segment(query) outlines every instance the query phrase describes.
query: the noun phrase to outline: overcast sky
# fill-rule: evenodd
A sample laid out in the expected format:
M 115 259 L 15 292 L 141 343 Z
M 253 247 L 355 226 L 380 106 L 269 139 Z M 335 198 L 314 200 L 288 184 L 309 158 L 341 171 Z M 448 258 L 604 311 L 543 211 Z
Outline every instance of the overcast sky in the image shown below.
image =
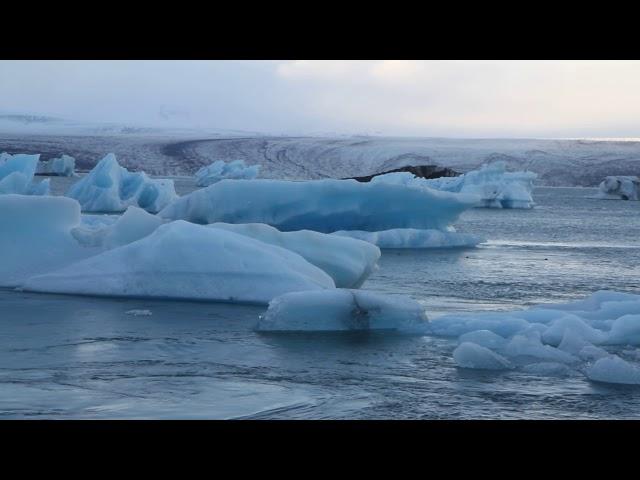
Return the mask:
M 636 61 L 0 61 L 0 112 L 45 114 L 81 121 L 119 122 L 137 125 L 158 125 L 231 129 L 291 134 L 336 132 L 420 136 L 485 137 L 640 137 L 640 62 Z

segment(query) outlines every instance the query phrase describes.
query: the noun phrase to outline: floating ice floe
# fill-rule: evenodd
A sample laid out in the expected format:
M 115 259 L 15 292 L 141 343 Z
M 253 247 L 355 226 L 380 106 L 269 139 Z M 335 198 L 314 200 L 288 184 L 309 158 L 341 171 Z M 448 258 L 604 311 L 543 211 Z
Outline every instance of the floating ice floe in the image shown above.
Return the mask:
M 238 224 L 216 223 L 208 227 L 222 229 L 250 237 L 263 242 L 281 247 L 299 254 L 309 262 L 321 269 L 331 276 L 337 288 L 359 288 L 372 272 L 376 269 L 378 260 L 381 254 L 380 250 L 375 246 L 363 241 L 329 235 L 307 230 L 292 232 L 280 232 L 276 228 L 263 224 Z
M 69 176 L 73 176 L 75 173 L 75 158 L 68 155 L 62 154 L 61 157 L 51 159 L 47 161 L 40 161 L 37 165 L 36 174 L 42 175 Z
M 181 219 L 196 223 L 205 224 L 218 222 L 233 223 L 264 223 L 275 227 L 281 231 L 312 230 L 327 233 L 342 230 L 378 231 L 399 228 L 437 229 L 444 230 L 464 211 L 476 204 L 476 197 L 422 188 L 410 188 L 382 183 L 361 183 L 354 180 L 321 180 L 300 182 L 272 180 L 225 180 L 195 191 L 176 200 L 158 213 L 161 217 L 174 220 Z
M 114 154 L 108 154 L 96 165 L 92 171 L 72 186 L 66 195 L 79 201 L 84 212 L 122 212 L 129 206 L 136 206 L 152 213 L 158 212 L 177 198 L 173 181 L 169 179 L 151 179 L 143 172 L 130 172 L 125 168 L 119 165 Z
M 30 278 L 21 285 L 24 290 L 55 293 L 188 299 L 265 304 L 277 296 L 294 291 L 334 289 L 335 285 L 330 276 L 295 253 L 233 232 L 197 225 L 182 221 L 176 221 L 159 227 L 151 234 L 137 241 L 99 254 L 52 272 Z
M 422 332 L 426 324 L 426 315 L 422 306 L 407 296 L 390 296 L 363 290 L 331 289 L 329 290 L 297 292 L 283 295 L 272 300 L 267 311 L 258 321 L 257 330 L 272 332 L 310 332 L 388 330 L 410 333 Z
M 80 223 L 80 205 L 74 200 L 62 197 L 44 197 L 9 194 L 0 196 L 0 286 L 17 286 L 31 276 L 59 268 L 98 252 L 98 250 L 84 247 L 77 242 L 70 231 Z
M 412 249 L 435 248 L 453 248 L 474 247 L 486 240 L 476 235 L 454 232 L 456 231 L 445 231 L 430 229 L 425 230 L 408 228 L 410 229 L 395 229 L 377 232 L 357 231 L 341 231 L 333 232 L 333 235 L 348 237 L 368 242 L 384 249 Z
M 221 160 L 219 160 L 207 166 L 201 168 L 195 173 L 197 187 L 205 187 L 211 185 L 225 179 L 246 179 L 250 180 L 256 178 L 260 169 L 260 165 L 246 166 L 244 160 L 236 160 L 227 163 Z
M 425 179 L 417 177 L 408 172 L 402 172 L 392 173 L 375 177 L 370 181 L 374 183 L 386 183 L 409 186 L 422 187 L 427 187 L 441 191 L 456 192 L 474 195 L 479 198 L 478 206 L 489 208 L 513 208 L 528 209 L 535 205 L 532 197 L 533 181 L 537 178 L 537 174 L 528 171 L 520 172 L 507 172 L 505 162 L 495 162 L 457 177 L 445 177 L 433 179 Z
M 11 155 L 5 152 L 0 154 L 0 194 L 42 195 L 48 195 L 50 190 L 50 184 L 48 179 L 38 183 L 33 182 L 34 177 L 38 163 L 39 155 L 33 155 L 21 154 Z
M 584 373 L 588 378 L 602 382 L 640 384 L 640 365 L 625 360 L 613 354 L 622 355 L 619 348 L 626 345 L 640 345 L 640 295 L 617 292 L 600 291 L 583 300 L 566 304 L 544 305 L 521 311 L 474 314 L 448 315 L 437 318 L 429 323 L 429 335 L 458 336 L 459 346 L 454 352 L 454 359 L 460 367 L 486 369 L 519 368 L 528 373 L 556 375 Z
M 605 199 L 640 200 L 640 178 L 636 176 L 608 176 L 600 183 L 597 197 Z

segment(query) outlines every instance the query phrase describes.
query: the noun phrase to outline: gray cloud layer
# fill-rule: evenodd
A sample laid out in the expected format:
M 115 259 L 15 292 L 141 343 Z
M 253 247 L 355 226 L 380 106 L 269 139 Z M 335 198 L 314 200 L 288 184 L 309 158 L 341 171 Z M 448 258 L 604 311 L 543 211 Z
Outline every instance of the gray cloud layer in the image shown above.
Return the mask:
M 48 114 L 83 121 L 118 122 L 134 124 L 237 129 L 277 133 L 337 132 L 342 133 L 379 133 L 391 135 L 507 137 L 640 136 L 640 62 L 634 61 L 1 61 L 0 66 L 0 111 Z

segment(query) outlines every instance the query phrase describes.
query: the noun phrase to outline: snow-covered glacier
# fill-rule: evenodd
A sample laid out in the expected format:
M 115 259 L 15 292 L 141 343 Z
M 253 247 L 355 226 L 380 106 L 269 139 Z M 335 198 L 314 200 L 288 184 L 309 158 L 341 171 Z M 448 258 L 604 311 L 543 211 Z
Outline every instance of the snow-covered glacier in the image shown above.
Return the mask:
M 50 181 L 46 179 L 38 183 L 33 182 L 34 176 L 38 165 L 39 155 L 34 155 L 20 154 L 12 155 L 4 152 L 0 154 L 0 194 L 42 195 L 48 195 L 50 190 Z
M 533 183 L 537 177 L 537 173 L 525 171 L 513 172 L 506 171 L 506 163 L 500 161 L 485 165 L 478 169 L 456 177 L 446 177 L 431 179 L 419 178 L 408 172 L 401 172 L 391 173 L 374 177 L 371 182 L 375 183 L 380 182 L 419 187 L 427 187 L 442 191 L 464 193 L 474 195 L 479 198 L 479 206 L 489 208 L 531 208 L 535 205 L 532 197 Z
M 121 212 L 131 205 L 140 207 L 152 213 L 156 213 L 169 204 L 177 198 L 173 181 L 169 179 L 151 179 L 143 172 L 130 172 L 125 168 L 119 165 L 114 154 L 108 154 L 96 165 L 92 171 L 72 186 L 65 195 L 79 201 L 84 212 Z
M 636 176 L 608 176 L 600 183 L 597 197 L 605 199 L 640 200 L 640 178 Z
M 40 161 L 37 166 L 36 174 L 42 175 L 73 176 L 75 173 L 75 158 L 65 154 L 60 155 L 62 156 L 45 161 Z
M 423 332 L 427 319 L 424 309 L 419 303 L 406 296 L 398 295 L 388 295 L 362 290 L 333 289 L 329 290 L 288 293 L 272 300 L 266 313 L 260 317 L 256 329 L 265 332 L 308 331 L 306 332 L 389 330 L 410 333 Z
M 274 298 L 288 292 L 336 288 L 332 278 L 323 271 L 294 252 L 225 230 L 202 226 L 182 221 L 176 221 L 159 227 L 151 234 L 137 241 L 96 255 L 51 272 L 29 278 L 22 285 L 23 289 L 29 291 L 94 295 L 170 298 L 265 304 Z
M 205 224 L 218 222 L 231 223 L 264 223 L 275 227 L 281 231 L 310 230 L 326 233 L 342 230 L 354 230 L 375 231 L 399 228 L 412 228 L 445 230 L 462 212 L 476 205 L 477 198 L 472 195 L 444 192 L 423 188 L 407 188 L 403 186 L 383 183 L 361 183 L 354 180 L 322 180 L 301 182 L 270 180 L 225 180 L 193 192 L 178 199 L 159 212 L 160 216 L 167 219 L 182 219 L 196 223 Z
M 238 224 L 214 223 L 208 227 L 222 229 L 253 238 L 257 240 L 289 250 L 298 254 L 331 276 L 337 288 L 359 288 L 373 271 L 377 268 L 377 262 L 381 255 L 379 248 L 369 243 L 355 239 L 338 237 L 308 230 L 289 232 L 281 232 L 273 227 L 263 224 Z
M 260 169 L 260 165 L 246 166 L 244 160 L 236 160 L 229 162 L 219 160 L 198 170 L 195 174 L 197 186 L 206 187 L 224 179 L 253 179 L 257 177 Z

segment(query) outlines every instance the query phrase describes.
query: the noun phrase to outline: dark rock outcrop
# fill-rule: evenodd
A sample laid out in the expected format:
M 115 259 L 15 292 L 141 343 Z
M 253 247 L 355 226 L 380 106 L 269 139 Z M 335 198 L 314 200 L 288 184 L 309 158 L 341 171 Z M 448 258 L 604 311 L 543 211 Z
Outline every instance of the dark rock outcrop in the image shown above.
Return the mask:
M 449 168 L 434 165 L 421 165 L 417 166 L 407 166 L 387 171 L 365 176 L 353 177 L 349 177 L 349 179 L 354 179 L 360 182 L 369 182 L 374 177 L 390 173 L 401 172 L 409 172 L 418 177 L 428 179 L 459 176 L 461 174 Z

